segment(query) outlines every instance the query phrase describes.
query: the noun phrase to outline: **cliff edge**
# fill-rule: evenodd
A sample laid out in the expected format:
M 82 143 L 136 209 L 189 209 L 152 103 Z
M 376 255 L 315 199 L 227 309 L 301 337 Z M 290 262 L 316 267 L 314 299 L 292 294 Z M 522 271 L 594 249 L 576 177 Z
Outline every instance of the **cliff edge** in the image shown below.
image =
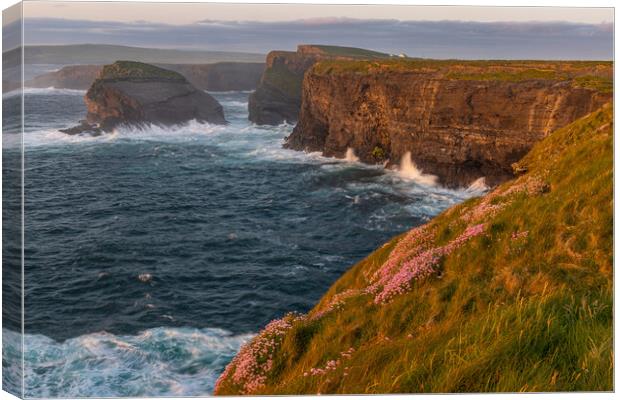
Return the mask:
M 363 162 L 397 164 L 408 151 L 418 168 L 424 172 L 438 176 L 440 183 L 449 187 L 467 186 L 482 176 L 491 187 L 513 177 L 511 165 L 525 155 L 533 145 L 553 131 L 595 110 L 611 99 L 612 81 L 612 64 L 607 62 L 490 61 L 420 60 L 334 61 L 323 60 L 316 63 L 304 76 L 300 117 L 296 127 L 285 143 L 285 147 L 298 150 L 320 151 L 327 156 L 343 157 L 350 147 Z
M 226 123 L 221 105 L 211 96 L 205 92 L 196 88 L 178 73 L 143 63 L 128 61 L 120 61 L 103 67 L 97 80 L 91 85 L 84 98 L 87 108 L 86 121 L 75 127 L 61 131 L 70 134 L 88 133 L 95 134 L 111 131 L 119 125 L 140 125 L 144 124 L 173 125 L 187 122 L 194 119 L 200 122 L 222 124 Z
M 301 103 L 302 83 L 305 72 L 319 60 L 343 60 L 388 58 L 388 54 L 363 49 L 335 46 L 309 45 L 299 45 L 296 52 L 282 51 L 271 51 L 267 56 L 265 69 L 257 89 L 249 96 L 249 120 L 257 124 L 275 125 L 285 122 L 293 123 L 297 121 Z
M 391 240 L 344 274 L 308 314 L 290 314 L 272 322 L 241 350 L 218 379 L 215 395 L 259 394 L 280 395 L 308 394 L 435 393 L 583 391 L 612 391 L 613 383 L 613 109 L 608 105 L 548 135 L 516 164 L 521 176 L 501 185 L 488 194 L 449 209 L 428 223 Z

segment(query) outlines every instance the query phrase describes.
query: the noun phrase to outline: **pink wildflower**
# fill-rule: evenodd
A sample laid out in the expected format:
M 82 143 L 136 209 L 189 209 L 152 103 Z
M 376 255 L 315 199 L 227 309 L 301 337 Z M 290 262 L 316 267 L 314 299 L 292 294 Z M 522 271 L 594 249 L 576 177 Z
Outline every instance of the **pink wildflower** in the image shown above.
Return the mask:
M 267 379 L 267 373 L 273 368 L 273 355 L 277 348 L 280 344 L 283 336 L 292 326 L 294 322 L 303 318 L 302 316 L 290 314 L 279 320 L 273 320 L 251 341 L 242 346 L 239 352 L 218 379 L 215 386 L 216 392 L 223 383 L 223 381 L 230 378 L 234 384 L 241 385 L 241 394 L 250 394 L 264 387 Z
M 327 306 L 323 309 L 313 314 L 310 318 L 312 320 L 316 320 L 321 318 L 327 314 L 333 311 L 343 309 L 345 302 L 345 300 L 349 298 L 360 294 L 361 290 L 351 289 L 346 290 L 346 291 L 335 294 L 330 300 Z
M 495 197 L 488 195 L 482 199 L 480 203 L 467 211 L 461 215 L 461 220 L 467 223 L 480 222 L 478 221 L 487 220 L 493 217 L 499 213 L 507 204 L 503 203 L 491 204 L 491 200 Z
M 479 235 L 483 233 L 485 229 L 485 224 L 480 224 L 466 228 L 464 232 L 455 239 L 444 246 L 429 249 L 416 254 L 410 259 L 406 261 L 396 270 L 390 269 L 391 274 L 384 274 L 374 286 L 381 286 L 379 290 L 372 288 L 376 291 L 375 300 L 375 304 L 384 304 L 390 301 L 394 297 L 407 292 L 411 290 L 413 282 L 428 277 L 436 272 L 436 268 L 441 258 L 448 255 L 471 238 Z
M 312 375 L 310 376 L 324 375 L 332 371 L 335 371 L 342 363 L 341 359 L 336 359 L 332 360 L 328 360 L 323 368 L 311 368 L 308 372 L 304 372 L 303 376 Z M 352 353 L 355 351 L 353 348 L 349 348 L 348 350 L 340 353 L 342 358 L 350 358 Z M 345 371 L 348 370 L 348 367 L 344 367 Z
M 516 232 L 512 233 L 511 238 L 512 241 L 517 240 L 522 238 L 526 238 L 529 234 L 529 231 L 524 231 L 520 232 Z
M 522 178 L 521 178 L 514 184 L 501 193 L 502 196 L 508 196 L 514 194 L 526 192 L 525 193 L 531 196 L 535 195 L 539 195 L 548 191 L 549 190 L 549 186 L 544 180 L 539 177 L 535 176 L 527 176 Z

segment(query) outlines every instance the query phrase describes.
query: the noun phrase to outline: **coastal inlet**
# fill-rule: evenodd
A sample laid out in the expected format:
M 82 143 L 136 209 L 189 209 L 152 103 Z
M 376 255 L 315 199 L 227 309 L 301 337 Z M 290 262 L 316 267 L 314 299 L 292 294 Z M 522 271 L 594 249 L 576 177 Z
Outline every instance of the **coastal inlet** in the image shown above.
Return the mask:
M 247 122 L 247 92 L 210 93 L 222 104 L 228 125 L 190 124 L 176 127 L 136 129 L 120 128 L 97 137 L 63 134 L 58 130 L 69 127 L 85 115 L 82 90 L 26 89 L 26 149 L 25 328 L 27 396 L 125 396 L 204 395 L 211 392 L 216 379 L 243 341 L 273 319 L 293 310 L 306 313 L 342 273 L 390 238 L 424 222 L 451 205 L 478 194 L 480 190 L 449 190 L 433 185 L 425 174 L 412 173 L 410 162 L 404 174 L 356 162 L 353 148 L 346 160 L 282 149 L 283 140 L 292 130 L 292 125 L 258 126 Z M 19 103 L 20 95 L 4 94 L 5 104 Z M 18 326 L 3 326 L 6 338 L 20 330 Z M 18 149 L 5 148 L 5 157 L 17 157 Z M 6 348 L 5 357 L 17 354 Z

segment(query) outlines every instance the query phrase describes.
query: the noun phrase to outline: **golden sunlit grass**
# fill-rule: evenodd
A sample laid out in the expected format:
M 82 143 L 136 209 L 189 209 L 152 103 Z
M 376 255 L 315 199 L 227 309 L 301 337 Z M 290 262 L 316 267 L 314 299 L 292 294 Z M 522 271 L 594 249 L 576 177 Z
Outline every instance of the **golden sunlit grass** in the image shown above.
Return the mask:
M 523 391 L 613 391 L 612 303 L 613 221 L 613 112 L 610 104 L 556 132 L 539 143 L 518 164 L 518 170 L 526 172 L 515 180 L 504 184 L 485 197 L 470 200 L 448 210 L 430 222 L 435 246 L 447 244 L 474 222 L 486 224 L 485 234 L 473 238 L 442 259 L 436 274 L 413 284 L 412 289 L 385 304 L 376 304 L 371 294 L 354 290 L 368 287 L 373 274 L 388 260 L 403 235 L 396 238 L 353 267 L 339 279 L 306 318 L 298 318 L 274 348 L 272 367 L 266 375 L 266 385 L 258 390 L 257 394 L 381 393 Z M 344 299 L 333 311 L 321 314 L 337 294 L 349 290 L 356 294 Z M 240 388 L 226 377 L 215 394 L 237 394 Z M 330 361 L 338 360 L 333 369 L 326 368 Z M 349 356 L 342 354 L 350 348 L 354 350 Z M 312 374 L 312 367 L 324 372 Z
M 613 89 L 613 66 L 611 62 L 601 61 L 546 61 L 512 60 L 441 60 L 408 58 L 406 59 L 357 60 L 346 61 L 342 60 L 327 60 L 321 61 L 313 66 L 312 73 L 319 75 L 348 74 L 361 74 L 389 72 L 410 73 L 427 73 L 434 74 L 438 78 L 454 80 L 487 81 L 501 81 L 516 82 L 528 80 L 545 80 L 570 81 L 573 86 L 593 89 L 608 93 Z

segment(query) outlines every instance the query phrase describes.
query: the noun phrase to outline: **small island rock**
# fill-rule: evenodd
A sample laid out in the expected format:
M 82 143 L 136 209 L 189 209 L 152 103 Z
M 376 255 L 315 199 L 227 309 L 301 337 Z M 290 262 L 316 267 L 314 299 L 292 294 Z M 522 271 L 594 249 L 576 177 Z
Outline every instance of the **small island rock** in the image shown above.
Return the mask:
M 144 124 L 171 125 L 181 124 L 193 120 L 218 124 L 226 123 L 221 105 L 209 94 L 193 86 L 181 74 L 144 63 L 128 61 L 118 61 L 113 64 L 104 66 L 97 80 L 91 85 L 84 98 L 87 106 L 86 121 L 81 121 L 80 125 L 60 131 L 69 134 L 78 134 L 83 133 L 98 134 L 111 131 L 119 125 L 135 125 L 139 126 Z

